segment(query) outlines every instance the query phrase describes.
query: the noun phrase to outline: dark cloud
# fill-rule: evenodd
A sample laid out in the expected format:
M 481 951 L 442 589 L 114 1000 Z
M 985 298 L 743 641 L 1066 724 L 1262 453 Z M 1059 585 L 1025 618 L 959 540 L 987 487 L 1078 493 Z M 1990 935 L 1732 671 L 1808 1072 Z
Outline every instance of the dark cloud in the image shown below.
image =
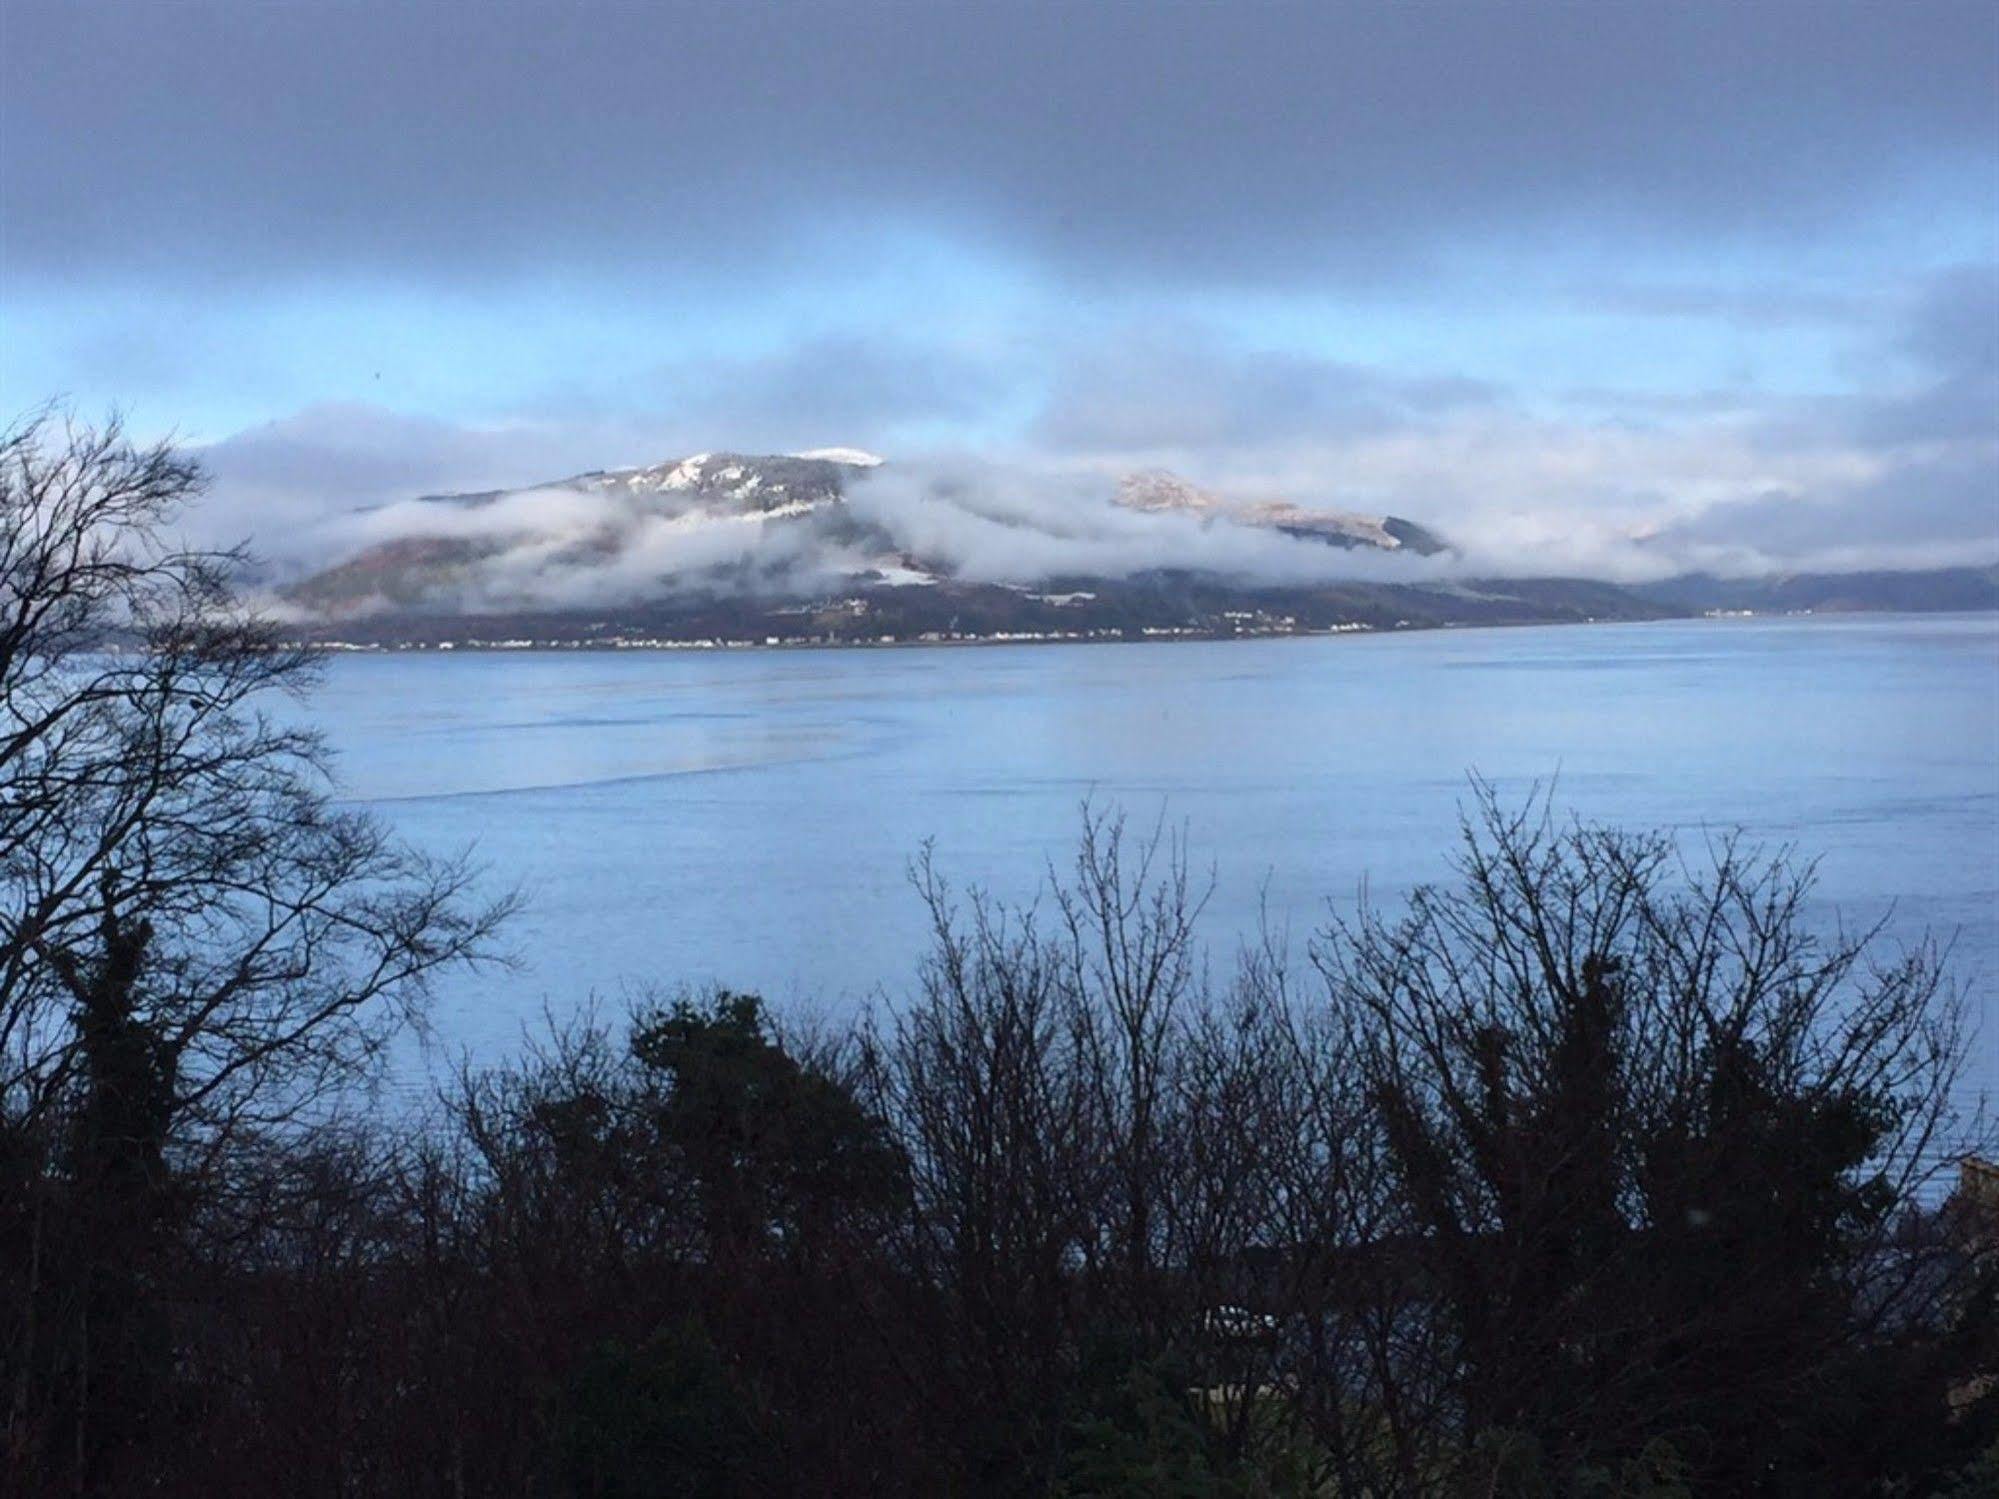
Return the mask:
M 1576 304 L 1592 311 L 1629 314 L 1672 321 L 1705 321 L 1761 331 L 1806 326 L 1864 326 L 1882 315 L 1878 300 L 1846 291 L 1801 286 L 1791 282 L 1764 279 L 1745 284 L 1713 284 L 1697 282 L 1602 282 L 1579 285 L 1572 290 Z
M 1999 378 L 1999 264 L 1961 265 L 1933 276 L 1919 291 L 1900 346 L 1923 364 L 1950 377 Z
M 1849 486 L 1829 485 L 1808 493 L 1772 493 L 1719 504 L 1661 531 L 1651 545 L 1683 566 L 1728 573 L 1999 564 L 1999 463 L 1991 453 L 1956 451 L 1911 457 Z
M 696 446 L 780 450 L 797 446 L 885 444 L 918 423 L 975 419 L 1005 392 L 1004 360 L 890 334 L 845 335 L 812 338 L 760 357 L 716 359 L 660 371 L 653 381 L 641 383 L 641 394 L 656 408 L 671 412 Z
M 1867 352 L 1874 366 L 1889 365 L 1886 375 L 1875 368 L 1873 387 L 1862 393 L 1810 402 L 1769 425 L 1774 444 L 1846 441 L 1867 449 L 1885 450 L 1946 443 L 1999 445 L 1999 263 L 1956 266 L 1922 279 L 1885 335 L 1873 339 Z
M 633 276 L 715 273 L 806 255 L 885 217 L 942 221 L 1087 274 L 1244 278 L 1407 275 L 1473 237 L 1586 225 L 1593 237 L 1789 242 L 1848 224 L 1886 202 L 1990 218 L 1999 194 L 1999 129 L 1991 80 L 1999 14 L 1986 0 L 1934 0 L 1918 7 L 1826 0 L 1716 0 L 1668 5 L 1540 3 L 1086 5 L 1050 0 L 971 5 L 874 0 L 452 5 L 6 0 L 0 63 L 0 202 L 10 274 L 61 277 L 166 266 L 190 277 L 290 276 L 324 268 L 452 278 L 557 265 L 613 266 Z
M 1058 370 L 1034 436 L 1052 451 L 1135 452 L 1239 449 L 1286 440 L 1335 438 L 1395 431 L 1459 408 L 1489 404 L 1500 394 L 1486 382 L 1455 375 L 1405 376 L 1365 366 L 1282 351 L 1243 350 L 1228 340 L 1186 325 L 1133 329 L 1073 351 Z
M 1999 265 L 1961 266 L 1928 278 L 1910 299 L 1900 327 L 1882 340 L 1879 357 L 1903 356 L 1915 375 L 1881 392 L 1804 402 L 1768 415 L 1751 433 L 1754 444 L 1780 461 L 1819 458 L 1818 478 L 1710 506 L 1667 527 L 1658 539 L 1662 548 L 1690 548 L 1741 570 L 1805 566 L 1913 565 L 1999 562 Z

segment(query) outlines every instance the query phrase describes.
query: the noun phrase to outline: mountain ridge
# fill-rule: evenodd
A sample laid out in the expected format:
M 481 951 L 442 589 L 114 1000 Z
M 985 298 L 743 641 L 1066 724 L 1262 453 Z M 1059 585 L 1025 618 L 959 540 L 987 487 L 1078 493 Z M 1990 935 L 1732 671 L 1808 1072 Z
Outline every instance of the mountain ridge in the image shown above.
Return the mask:
M 908 506 L 967 504 L 942 485 L 874 511 L 850 503 L 852 494 L 894 466 L 858 448 L 766 455 L 713 451 L 631 468 L 592 470 L 524 488 L 426 495 L 392 508 L 405 531 L 373 542 L 283 591 L 305 635 L 368 644 L 534 641 L 549 643 L 878 643 L 910 640 L 1139 638 L 1659 618 L 1715 613 L 1999 608 L 1999 568 L 1786 575 L 1733 579 L 1694 574 L 1631 585 L 1579 578 L 1442 577 L 1421 562 L 1453 553 L 1446 540 L 1413 520 L 1217 494 L 1156 468 L 1124 476 L 1087 516 L 1119 538 L 1136 522 L 1168 560 L 1109 573 L 1087 565 L 1049 566 L 1001 578 L 967 576 L 911 523 Z M 1319 544 L 1370 562 L 1363 577 L 1335 573 L 1280 581 L 1228 569 L 1203 553 L 1228 537 Z M 966 509 L 1010 536 L 1034 522 Z M 1046 524 L 1051 537 L 1077 516 L 1067 512 Z
M 713 541 L 735 528 L 735 565 L 722 568 L 696 546 L 682 547 L 683 565 L 634 582 L 630 602 L 644 602 L 646 594 L 747 586 L 766 594 L 806 596 L 844 578 L 859 583 L 892 579 L 902 587 L 933 583 L 958 573 L 949 560 L 897 536 L 889 525 L 849 505 L 849 486 L 889 466 L 878 456 L 857 448 L 829 448 L 763 456 L 716 450 L 638 467 L 588 471 L 518 488 L 430 494 L 373 512 L 397 511 L 413 528 L 323 567 L 285 591 L 289 603 L 334 617 L 350 617 L 376 608 L 464 610 L 464 596 L 488 606 L 535 606 L 533 568 L 508 566 L 509 560 L 532 556 L 551 566 L 605 565 L 648 541 L 671 563 L 675 540 L 692 541 L 704 527 Z M 1325 544 L 1342 550 L 1430 556 L 1449 548 L 1415 521 L 1277 502 L 1245 502 L 1218 496 L 1160 470 L 1129 476 L 1109 495 L 1105 513 L 1167 517 L 1191 526 L 1190 538 L 1221 528 Z M 570 515 L 561 506 L 570 497 L 600 506 L 589 516 Z M 522 592 L 506 597 L 509 581 Z

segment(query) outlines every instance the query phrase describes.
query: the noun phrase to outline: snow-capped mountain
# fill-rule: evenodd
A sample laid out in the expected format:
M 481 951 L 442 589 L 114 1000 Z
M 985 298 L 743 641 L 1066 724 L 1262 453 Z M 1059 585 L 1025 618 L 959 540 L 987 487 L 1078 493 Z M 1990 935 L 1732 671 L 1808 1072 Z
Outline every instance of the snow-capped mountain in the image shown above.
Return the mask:
M 897 504 L 876 504 L 885 461 L 857 448 L 822 448 L 784 456 L 710 452 L 641 467 L 588 472 L 525 488 L 427 496 L 357 516 L 354 530 L 364 539 L 351 556 L 290 589 L 292 604 L 321 615 L 345 617 L 388 609 L 481 611 L 637 602 L 693 592 L 807 596 L 837 586 L 923 586 L 976 569 L 988 583 L 1033 587 L 1043 576 L 995 576 L 969 541 L 954 555 L 939 543 L 941 518 L 992 527 L 996 520 L 937 477 L 896 489 Z M 1057 545 L 1038 555 L 1061 555 L 1060 537 L 1092 508 L 1108 523 L 1122 511 L 1173 517 L 1150 529 L 1146 566 L 1207 570 L 1221 529 L 1243 528 L 1353 550 L 1425 554 L 1443 549 L 1430 532 L 1397 518 L 1225 499 L 1161 471 L 1130 476 L 1109 495 L 1066 497 L 1042 517 Z M 1078 566 L 1048 565 L 1049 576 L 1086 575 L 1104 554 L 1078 552 Z M 996 522 L 1017 532 L 1036 523 L 1014 513 Z
M 1291 536 L 1349 548 L 1368 548 L 1428 555 L 1448 550 L 1447 545 L 1421 526 L 1396 516 L 1363 514 L 1335 509 L 1309 508 L 1286 501 L 1249 502 L 1230 499 L 1199 488 L 1168 471 L 1152 470 L 1129 475 L 1119 483 L 1115 502 L 1129 509 L 1154 513 L 1178 513 L 1248 527 L 1275 530 Z
M 685 497 L 687 509 L 703 509 L 737 517 L 793 515 L 842 501 L 847 471 L 879 467 L 882 459 L 856 449 L 822 449 L 794 455 L 751 456 L 729 453 L 706 453 L 649 467 L 591 473 L 566 481 L 567 485 L 588 491 L 607 491 L 654 498 Z
M 791 574 L 824 570 L 863 575 L 883 567 L 910 571 L 889 537 L 852 514 L 844 503 L 847 481 L 880 466 L 882 459 L 858 449 L 836 448 L 789 455 L 702 453 L 649 466 L 588 472 L 519 489 L 429 495 L 367 514 L 361 529 L 394 532 L 288 590 L 292 603 L 334 617 L 386 608 L 487 608 L 616 594 L 635 599 L 690 583 L 781 589 Z
M 824 449 L 786 455 L 706 453 L 645 467 L 590 472 L 527 488 L 429 496 L 347 517 L 350 556 L 286 592 L 306 636 L 358 645 L 460 644 L 683 645 L 1062 640 L 1281 634 L 1465 624 L 1649 618 L 1731 608 L 1995 607 L 1999 575 L 1878 575 L 1765 583 L 1685 578 L 1640 587 L 1572 578 L 1471 578 L 1421 561 L 1446 547 L 1426 529 L 1401 519 L 1214 494 L 1161 471 L 1135 475 L 1116 485 L 1032 477 L 903 472 L 858 449 Z
M 724 452 L 703 453 L 650 466 L 592 471 L 518 490 L 498 490 L 421 496 L 415 503 L 479 509 L 518 493 L 567 491 L 644 497 L 656 503 L 653 508 L 683 512 L 704 508 L 740 514 L 766 514 L 779 511 L 796 512 L 840 500 L 847 471 L 864 471 L 881 466 L 883 459 L 858 449 L 828 448 L 795 454 L 755 456 Z

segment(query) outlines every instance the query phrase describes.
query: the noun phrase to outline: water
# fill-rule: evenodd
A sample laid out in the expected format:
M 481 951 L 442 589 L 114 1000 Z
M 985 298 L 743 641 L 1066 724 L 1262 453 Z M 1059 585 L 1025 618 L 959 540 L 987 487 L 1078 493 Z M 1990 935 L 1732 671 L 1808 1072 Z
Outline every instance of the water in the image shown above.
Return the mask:
M 1377 899 L 1447 873 L 1445 859 L 1473 769 L 1513 794 L 1555 775 L 1564 808 L 1630 826 L 1671 826 L 1693 837 L 1735 825 L 1823 858 L 1817 916 L 1955 933 L 1957 968 L 1991 1018 L 1979 1080 L 1999 1084 L 1999 615 L 1685 622 L 1241 642 L 725 653 L 508 653 L 341 658 L 315 708 L 341 753 L 342 790 L 432 849 L 472 848 L 500 882 L 519 882 L 532 902 L 510 940 L 526 961 L 520 972 L 454 983 L 439 997 L 439 1036 L 481 1058 L 504 1055 L 543 1015 L 636 986 L 728 984 L 837 1013 L 876 992 L 904 992 L 923 940 L 923 913 L 905 878 L 909 860 L 929 838 L 946 873 L 1013 897 L 1031 894 L 1048 861 L 1072 850 L 1083 799 L 1179 827 L 1218 881 L 1205 926 L 1218 951 L 1253 926 L 1260 899 L 1300 944 L 1333 907 L 1350 907 L 1364 880 Z

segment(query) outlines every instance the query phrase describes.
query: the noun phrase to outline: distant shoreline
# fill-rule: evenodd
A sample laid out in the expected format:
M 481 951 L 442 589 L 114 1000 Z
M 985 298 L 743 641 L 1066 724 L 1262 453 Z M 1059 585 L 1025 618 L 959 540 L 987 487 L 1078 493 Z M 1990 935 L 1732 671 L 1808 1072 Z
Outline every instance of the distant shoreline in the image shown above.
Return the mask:
M 600 653 L 711 654 L 757 652 L 976 648 L 1008 646 L 1138 645 L 1319 639 L 1349 636 L 1386 636 L 1445 631 L 1648 623 L 1702 616 L 1687 615 L 1645 620 L 1526 620 L 1495 622 L 1410 622 L 1384 626 L 1362 624 L 1313 629 L 1239 631 L 1157 628 L 1131 632 L 1009 633 L 981 636 L 859 638 L 836 640 L 783 639 L 679 641 L 660 639 L 588 640 L 479 640 L 375 642 L 292 640 L 285 645 L 343 654 L 513 654 L 581 652 Z
M 1335 627 L 1231 631 L 1156 627 L 1141 630 L 1058 633 L 1003 633 L 995 635 L 824 640 L 796 639 L 673 640 L 658 638 L 575 639 L 529 638 L 366 642 L 297 638 L 281 644 L 338 655 L 636 653 L 709 655 L 754 652 L 937 649 L 1021 646 L 1134 645 L 1302 640 L 1457 632 L 1697 622 L 1738 622 L 1811 619 L 1838 620 L 1951 617 L 1993 614 L 1993 609 L 1756 611 L 1721 609 L 1660 615 L 1647 619 L 1602 618 L 1483 621 L 1403 622 L 1385 626 L 1362 624 Z

